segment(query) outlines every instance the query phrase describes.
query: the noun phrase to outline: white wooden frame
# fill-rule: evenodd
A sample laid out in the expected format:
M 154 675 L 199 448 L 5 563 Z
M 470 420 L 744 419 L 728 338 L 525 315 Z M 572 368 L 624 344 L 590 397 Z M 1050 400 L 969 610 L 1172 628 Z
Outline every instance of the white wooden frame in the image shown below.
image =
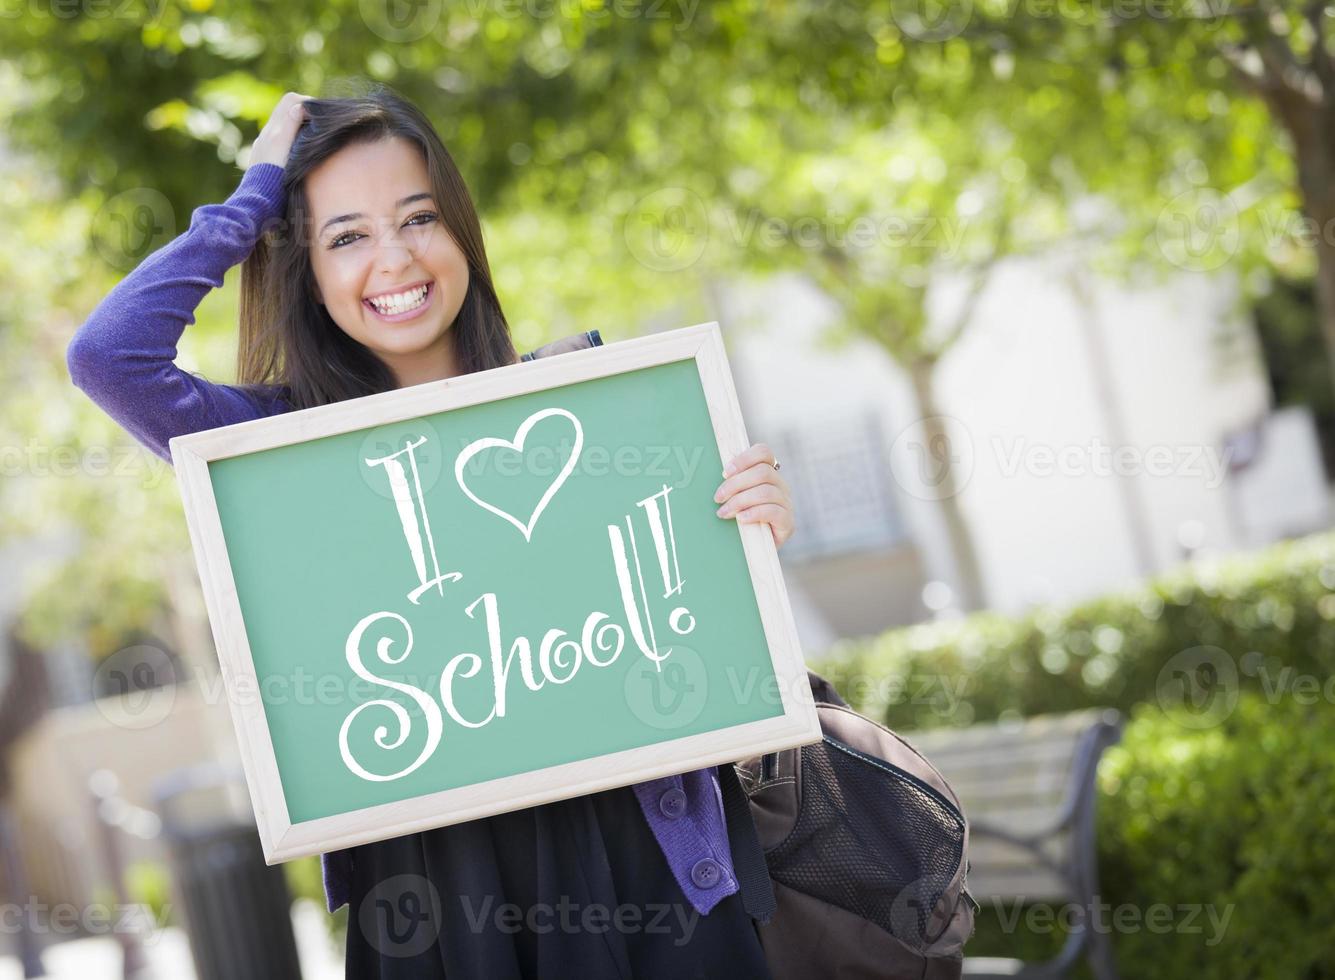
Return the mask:
M 784 710 L 780 716 L 595 757 L 294 824 L 290 819 L 261 699 L 235 696 L 241 683 L 250 691 L 260 690 L 210 478 L 208 462 L 692 358 L 698 369 L 721 458 L 728 460 L 749 446 L 718 323 L 707 323 L 630 340 L 172 438 L 170 446 L 262 846 L 269 864 L 635 783 L 818 741 L 820 729 L 777 553 L 768 525 L 742 522 L 738 526 Z

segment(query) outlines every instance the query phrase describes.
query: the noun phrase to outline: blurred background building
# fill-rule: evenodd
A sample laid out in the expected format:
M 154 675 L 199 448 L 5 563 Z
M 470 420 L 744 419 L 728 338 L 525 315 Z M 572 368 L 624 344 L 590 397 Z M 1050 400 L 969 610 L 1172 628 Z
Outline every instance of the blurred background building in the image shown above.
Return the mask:
M 1162 283 L 1138 287 L 1105 279 L 1073 286 L 1068 262 L 1042 258 L 1006 261 L 993 277 L 968 330 L 939 366 L 938 403 L 953 436 L 949 451 L 963 483 L 957 495 L 979 557 L 986 607 L 1017 614 L 1037 604 L 1068 603 L 1125 586 L 1197 555 L 1233 552 L 1316 531 L 1330 524 L 1330 490 L 1313 413 L 1300 405 L 1277 410 L 1254 326 L 1229 275 L 1179 274 Z M 782 555 L 808 649 L 821 650 L 835 637 L 857 636 L 958 611 L 956 571 L 931 480 L 941 461 L 926 442 L 910 385 L 895 362 L 869 339 L 831 346 L 828 333 L 833 307 L 807 280 L 793 275 L 759 285 L 730 287 L 720 312 L 730 326 L 731 357 L 750 431 L 775 446 L 798 503 L 799 529 Z M 953 303 L 947 287 L 938 309 Z

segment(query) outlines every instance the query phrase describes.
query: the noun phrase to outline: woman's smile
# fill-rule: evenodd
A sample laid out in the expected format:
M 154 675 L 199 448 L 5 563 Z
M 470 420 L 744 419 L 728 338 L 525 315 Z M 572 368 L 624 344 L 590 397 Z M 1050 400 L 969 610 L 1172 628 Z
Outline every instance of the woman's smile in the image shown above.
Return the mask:
M 428 281 L 403 289 L 395 289 L 363 299 L 363 306 L 378 319 L 386 322 L 397 323 L 413 320 L 426 312 L 431 306 L 435 293 L 434 282 Z

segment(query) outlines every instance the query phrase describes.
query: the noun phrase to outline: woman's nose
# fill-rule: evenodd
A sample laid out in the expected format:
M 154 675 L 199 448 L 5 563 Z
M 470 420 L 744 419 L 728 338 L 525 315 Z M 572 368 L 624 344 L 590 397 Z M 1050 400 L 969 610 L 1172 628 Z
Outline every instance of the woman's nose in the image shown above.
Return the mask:
M 390 244 L 382 242 L 377 251 L 377 263 L 379 270 L 389 272 L 404 268 L 414 260 L 414 253 L 406 244 Z
M 392 230 L 380 236 L 377 243 L 376 260 L 379 268 L 384 271 L 393 271 L 399 269 L 415 260 L 415 252 L 409 240 L 396 230 Z

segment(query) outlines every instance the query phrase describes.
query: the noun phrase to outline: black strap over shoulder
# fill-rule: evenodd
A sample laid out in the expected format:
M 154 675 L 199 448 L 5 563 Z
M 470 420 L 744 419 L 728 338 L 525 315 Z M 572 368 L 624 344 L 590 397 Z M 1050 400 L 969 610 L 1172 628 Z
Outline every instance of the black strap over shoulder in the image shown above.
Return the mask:
M 778 909 L 768 868 L 751 813 L 748 798 L 739 780 L 733 765 L 729 763 L 717 766 L 723 801 L 726 824 L 743 907 L 751 918 L 763 924 L 768 923 Z
M 525 362 L 552 355 L 602 346 L 603 342 L 599 331 L 595 329 L 562 338 L 537 348 L 532 351 L 522 354 L 520 358 L 521 362 Z
M 734 859 L 734 869 L 738 879 L 743 906 L 751 918 L 761 923 L 768 923 L 778 909 L 768 865 L 752 818 L 750 802 L 732 764 L 724 764 L 717 767 L 723 799 L 726 824 Z M 808 677 L 815 700 L 847 707 L 846 703 L 825 678 L 808 670 Z M 773 754 L 765 757 L 765 763 L 772 764 Z

